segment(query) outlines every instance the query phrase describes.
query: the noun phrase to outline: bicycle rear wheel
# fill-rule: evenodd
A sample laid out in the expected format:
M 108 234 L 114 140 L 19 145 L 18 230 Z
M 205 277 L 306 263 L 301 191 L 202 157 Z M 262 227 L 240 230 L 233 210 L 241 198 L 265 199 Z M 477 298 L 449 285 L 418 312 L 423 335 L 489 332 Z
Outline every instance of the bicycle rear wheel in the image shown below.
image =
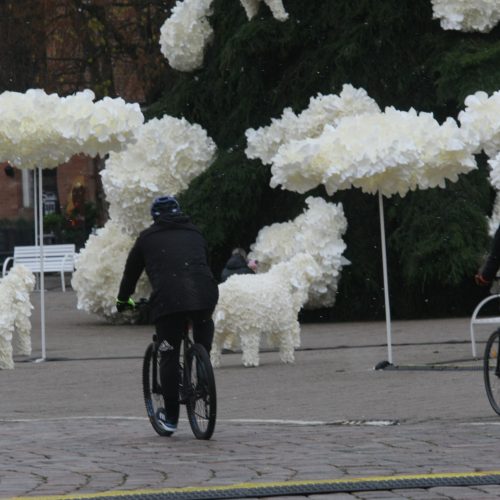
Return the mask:
M 160 384 L 159 365 L 159 360 L 154 341 L 147 348 L 144 356 L 142 377 L 144 401 L 148 417 L 152 426 L 157 433 L 162 436 L 169 436 L 173 433 L 165 430 L 158 424 L 158 418 L 161 413 L 165 414 L 163 397 Z
M 483 368 L 485 387 L 489 402 L 496 413 L 500 415 L 500 328 L 490 336 L 487 342 L 485 349 L 483 364 Z
M 202 345 L 198 344 L 194 344 L 187 350 L 184 371 L 184 377 L 183 386 L 188 417 L 191 428 L 196 438 L 201 439 L 210 439 L 214 431 L 216 419 L 216 390 L 214 374 L 208 353 Z

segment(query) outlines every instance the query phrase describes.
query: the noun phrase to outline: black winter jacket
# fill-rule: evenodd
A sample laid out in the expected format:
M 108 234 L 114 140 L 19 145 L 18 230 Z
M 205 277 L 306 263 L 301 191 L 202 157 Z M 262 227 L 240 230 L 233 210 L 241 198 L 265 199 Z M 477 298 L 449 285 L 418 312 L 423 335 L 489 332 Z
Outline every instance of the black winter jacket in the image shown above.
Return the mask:
M 244 257 L 239 254 L 235 254 L 230 257 L 225 266 L 221 274 L 221 282 L 223 282 L 230 276 L 234 274 L 254 274 L 254 271 L 248 267 L 247 263 Z
M 177 312 L 213 309 L 218 301 L 218 287 L 208 264 L 208 251 L 206 241 L 197 227 L 190 222 L 188 217 L 181 215 L 177 216 L 163 216 L 147 229 L 141 232 L 128 256 L 118 295 L 119 300 L 126 300 L 134 293 L 137 282 L 144 268 L 153 289 L 150 299 L 151 309 L 151 318 L 153 322 L 161 316 Z

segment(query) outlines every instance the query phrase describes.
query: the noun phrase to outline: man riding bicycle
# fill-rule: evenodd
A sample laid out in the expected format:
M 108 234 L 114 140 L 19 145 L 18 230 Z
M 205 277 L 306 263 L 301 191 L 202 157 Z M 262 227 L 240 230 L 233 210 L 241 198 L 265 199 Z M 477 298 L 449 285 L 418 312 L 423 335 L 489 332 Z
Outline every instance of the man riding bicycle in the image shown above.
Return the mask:
M 176 198 L 172 196 L 163 196 L 155 199 L 151 207 L 151 214 L 154 222 L 149 228 L 141 232 L 128 255 L 119 290 L 116 306 L 120 312 L 134 305 L 131 298 L 141 273 L 145 270 L 153 290 L 150 298 L 151 310 L 151 319 L 154 323 L 159 344 L 160 360 L 160 379 L 165 405 L 165 413 L 159 414 L 158 422 L 168 432 L 176 431 L 179 414 L 179 376 L 178 363 L 183 332 L 187 321 L 192 323 L 194 341 L 201 344 L 210 352 L 214 330 L 212 315 L 218 299 L 218 287 L 208 263 L 208 250 L 206 241 L 198 228 L 183 214 Z

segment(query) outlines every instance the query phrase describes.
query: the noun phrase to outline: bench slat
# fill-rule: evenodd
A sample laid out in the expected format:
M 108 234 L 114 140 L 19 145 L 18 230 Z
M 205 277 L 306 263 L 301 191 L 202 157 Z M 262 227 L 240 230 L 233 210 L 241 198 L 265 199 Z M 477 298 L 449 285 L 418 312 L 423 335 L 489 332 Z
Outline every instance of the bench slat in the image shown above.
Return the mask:
M 473 322 L 475 324 L 491 324 L 500 323 L 500 317 L 484 317 L 486 318 L 474 319 Z

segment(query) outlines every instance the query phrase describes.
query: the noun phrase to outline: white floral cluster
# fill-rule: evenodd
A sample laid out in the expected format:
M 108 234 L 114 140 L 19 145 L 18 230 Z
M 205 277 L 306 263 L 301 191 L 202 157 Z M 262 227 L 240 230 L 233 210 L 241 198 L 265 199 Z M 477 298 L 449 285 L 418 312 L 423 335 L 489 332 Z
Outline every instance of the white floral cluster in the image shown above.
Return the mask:
M 164 115 L 162 119 L 152 119 L 145 124 L 136 135 L 136 143 L 131 145 L 123 152 L 111 154 L 102 173 L 103 184 L 107 200 L 110 204 L 109 213 L 112 220 L 130 234 L 136 235 L 151 224 L 150 206 L 155 197 L 167 194 L 178 194 L 185 190 L 193 179 L 205 171 L 214 160 L 216 149 L 215 144 L 202 127 L 197 124 L 191 124 L 184 119 L 179 119 Z
M 280 359 L 286 363 L 294 363 L 294 349 L 300 346 L 300 326 L 297 317 L 309 294 L 309 289 L 321 274 L 321 270 L 313 257 L 304 252 L 287 261 L 273 266 L 268 272 L 252 275 L 233 275 L 219 286 L 219 299 L 214 315 L 215 331 L 211 354 L 212 361 L 215 367 L 220 365 L 221 351 L 224 346 L 232 348 L 240 347 L 242 351 L 242 361 L 245 366 L 259 366 L 259 348 L 262 339 L 274 347 L 279 347 Z
M 161 51 L 168 60 L 171 67 L 180 71 L 192 71 L 202 67 L 205 48 L 213 36 L 213 30 L 207 18 L 211 13 L 211 7 L 213 0 L 178 0 L 173 9 L 171 15 L 162 26 L 160 32 L 160 41 Z
M 491 168 L 489 176 L 490 182 L 493 187 L 498 191 L 500 191 L 500 153 L 496 153 L 494 157 L 488 160 L 488 163 Z
M 497 0 L 432 0 L 433 10 L 433 19 L 440 19 L 440 24 L 443 29 L 447 30 L 472 31 L 489 32 L 500 20 L 500 2 Z
M 10 162 L 20 168 L 53 168 L 70 159 L 74 154 L 83 153 L 91 156 L 102 155 L 112 151 L 120 151 L 134 136 L 135 130 L 142 124 L 144 119 L 138 104 L 127 104 L 120 98 L 115 99 L 105 98 L 97 102 L 93 102 L 95 96 L 92 91 L 87 90 L 62 98 L 55 94 L 46 94 L 42 89 L 30 89 L 26 93 L 4 92 L 0 95 L 0 113 L 2 117 L 0 124 L 0 160 Z
M 465 109 L 459 113 L 458 118 L 462 128 L 467 137 L 468 141 L 476 146 L 475 153 L 484 150 L 487 155 L 491 157 L 495 156 L 500 149 L 500 91 L 496 91 L 490 96 L 485 92 L 479 91 L 474 94 L 467 96 L 465 100 Z
M 335 302 L 336 294 L 342 268 L 348 261 L 341 256 L 347 247 L 342 239 L 347 227 L 347 221 L 344 215 L 342 205 L 330 203 L 321 198 L 308 197 L 306 201 L 308 208 L 293 221 L 282 223 L 275 223 L 260 230 L 255 243 L 251 247 L 249 258 L 259 261 L 259 271 L 267 271 L 277 264 L 291 260 L 294 256 L 300 253 L 307 253 L 313 257 L 321 271 L 309 288 L 309 293 L 305 307 L 312 309 L 322 307 L 331 307 Z
M 488 162 L 491 168 L 489 176 L 491 185 L 497 190 L 497 194 L 492 215 L 488 219 L 489 233 L 492 237 L 500 223 L 500 197 L 498 194 L 500 190 L 500 121 L 499 117 L 500 109 L 500 91 L 495 92 L 489 97 L 487 93 L 480 91 L 466 97 L 465 102 L 465 108 L 458 116 L 462 128 L 469 142 L 474 145 L 474 152 L 477 153 L 484 151 L 490 158 Z
M 285 9 L 283 4 L 283 0 L 240 0 L 245 10 L 248 19 L 250 20 L 257 15 L 259 8 L 261 2 L 263 2 L 268 6 L 271 11 L 274 18 L 279 21 L 283 22 L 287 20 L 289 16 Z
M 85 247 L 77 256 L 76 269 L 72 277 L 72 287 L 77 293 L 77 308 L 98 315 L 112 321 L 115 319 L 114 307 L 127 255 L 134 242 L 134 238 L 124 232 L 120 226 L 111 220 L 102 228 L 97 230 L 97 234 L 90 236 L 86 243 Z M 150 288 L 145 275 L 139 281 L 134 298 L 148 297 L 150 293 Z
M 30 292 L 34 290 L 35 278 L 33 273 L 23 265 L 17 264 L 10 271 L 7 276 L 0 281 L 0 369 L 14 369 L 13 354 L 31 355 L 31 324 L 30 319 L 32 307 L 30 300 Z
M 470 144 L 456 122 L 449 117 L 441 126 L 430 113 L 418 113 L 413 109 L 403 112 L 390 107 L 382 113 L 353 116 L 341 119 L 336 127 L 327 125 L 321 135 L 316 138 L 294 141 L 283 145 L 273 159 L 271 186 L 281 185 L 286 189 L 303 193 L 323 183 L 328 193 L 353 186 L 373 194 L 379 192 L 388 197 L 398 192 L 402 197 L 410 190 L 445 186 L 445 178 L 456 182 L 459 174 L 468 172 L 477 167 Z
M 154 119 L 146 123 L 136 134 L 136 142 L 120 153 L 111 154 L 102 173 L 103 183 L 109 206 L 110 219 L 103 228 L 89 238 L 78 256 L 72 282 L 73 289 L 77 292 L 78 308 L 103 317 L 111 321 L 120 320 L 124 317 L 116 315 L 115 302 L 128 253 L 139 233 L 151 224 L 150 206 L 155 197 L 166 194 L 175 195 L 186 189 L 191 181 L 209 167 L 215 158 L 216 146 L 199 125 L 189 123 L 185 120 L 165 116 L 160 120 Z M 149 297 L 151 289 L 144 275 L 138 284 L 134 299 Z
M 469 142 L 475 146 L 476 153 L 482 150 L 490 157 L 489 163 L 491 168 L 490 175 L 490 180 L 493 187 L 500 191 L 500 120 L 499 116 L 500 110 L 500 92 L 498 91 L 489 96 L 484 92 L 478 92 L 468 96 L 465 100 L 465 108 L 459 115 L 461 126 Z
M 171 67 L 177 70 L 185 72 L 193 71 L 202 67 L 205 49 L 208 44 L 212 41 L 214 32 L 207 18 L 212 14 L 212 6 L 213 0 L 177 0 L 170 17 L 165 21 L 160 30 L 160 48 L 162 53 L 167 59 Z M 282 0 L 240 0 L 250 21 L 257 14 L 259 6 L 262 1 L 269 7 L 275 19 L 286 22 L 288 15 L 284 8 Z
M 311 98 L 307 109 L 296 115 L 291 108 L 285 108 L 280 119 L 271 119 L 271 125 L 255 129 L 246 130 L 247 146 L 245 152 L 248 158 L 254 159 L 259 158 L 264 164 L 271 164 L 274 157 L 282 145 L 293 140 L 300 140 L 314 138 L 320 135 L 326 125 L 336 126 L 341 118 L 348 116 L 380 112 L 380 108 L 374 100 L 368 96 L 364 89 L 357 89 L 346 83 L 339 95 L 325 95 L 319 94 L 315 97 Z

